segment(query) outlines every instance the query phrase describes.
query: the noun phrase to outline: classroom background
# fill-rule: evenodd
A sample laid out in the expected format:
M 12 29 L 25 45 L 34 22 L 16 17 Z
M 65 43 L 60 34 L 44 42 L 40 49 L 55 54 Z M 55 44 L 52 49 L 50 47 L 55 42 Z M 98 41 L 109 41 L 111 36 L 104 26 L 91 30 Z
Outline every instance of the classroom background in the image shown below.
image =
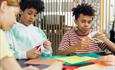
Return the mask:
M 53 53 L 55 56 L 56 51 L 59 46 L 60 40 L 61 42 L 62 37 L 66 31 L 74 27 L 75 27 L 74 18 L 72 15 L 72 11 L 71 11 L 73 7 L 74 7 L 80 3 L 88 3 L 93 5 L 96 10 L 96 14 L 95 18 L 93 22 L 93 28 L 96 30 L 103 32 L 105 32 L 108 38 L 109 38 L 110 34 L 110 29 L 111 31 L 113 21 L 115 21 L 115 0 L 43 0 L 45 5 L 45 11 L 43 13 L 39 14 L 39 16 L 37 20 L 36 20 L 34 25 L 40 27 L 41 27 L 48 37 L 48 38 L 52 43 Z

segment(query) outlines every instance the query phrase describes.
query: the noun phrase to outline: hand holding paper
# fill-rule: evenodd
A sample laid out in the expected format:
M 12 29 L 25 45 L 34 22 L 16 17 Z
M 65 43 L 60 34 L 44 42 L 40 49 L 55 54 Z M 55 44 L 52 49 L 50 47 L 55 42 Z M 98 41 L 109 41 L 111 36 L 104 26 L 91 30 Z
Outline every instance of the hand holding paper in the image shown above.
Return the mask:
M 45 41 L 43 45 L 44 45 L 45 48 L 50 48 L 51 47 L 51 43 L 48 39 L 47 41 Z

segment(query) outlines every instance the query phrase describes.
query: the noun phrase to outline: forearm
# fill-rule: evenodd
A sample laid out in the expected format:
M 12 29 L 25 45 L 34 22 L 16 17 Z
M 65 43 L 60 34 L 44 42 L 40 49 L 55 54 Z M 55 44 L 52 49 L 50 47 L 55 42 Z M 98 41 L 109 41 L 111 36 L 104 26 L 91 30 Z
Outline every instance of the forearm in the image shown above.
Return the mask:
M 73 53 L 69 51 L 57 50 L 56 55 L 66 55 L 71 53 Z
M 111 52 L 115 53 L 115 44 L 113 43 L 108 39 L 103 39 L 104 43 L 109 46 L 107 47 Z
M 111 52 L 115 53 L 115 44 L 110 41 L 105 35 L 106 34 L 101 33 L 97 33 L 94 37 L 98 39 L 103 41 L 107 46 L 106 48 L 108 48 Z
M 15 59 L 16 58 L 10 57 L 7 57 L 3 58 L 0 62 L 0 64 L 3 68 L 3 70 L 10 70 L 8 69 L 13 70 L 23 70 L 19 65 Z
M 76 51 L 76 47 L 74 46 L 63 50 L 59 50 L 57 51 L 57 55 L 65 55 L 73 53 Z
M 45 48 L 41 50 L 41 55 L 43 56 L 47 56 L 45 55 L 49 56 L 52 56 L 52 49 L 50 47 L 49 49 Z

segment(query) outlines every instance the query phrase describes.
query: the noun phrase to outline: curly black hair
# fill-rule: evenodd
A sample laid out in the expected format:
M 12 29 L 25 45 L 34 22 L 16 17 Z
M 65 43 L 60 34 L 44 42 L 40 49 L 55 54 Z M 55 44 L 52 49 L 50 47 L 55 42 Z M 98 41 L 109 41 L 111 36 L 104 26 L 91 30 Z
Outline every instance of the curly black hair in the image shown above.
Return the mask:
M 72 9 L 73 13 L 73 16 L 75 16 L 76 21 L 80 15 L 81 14 L 89 16 L 94 16 L 95 15 L 95 11 L 94 8 L 90 5 L 86 3 L 83 3 L 76 6 L 76 7 Z
M 44 2 L 40 0 L 21 0 L 20 5 L 21 10 L 24 11 L 26 9 L 33 8 L 37 10 L 37 13 L 42 13 L 40 12 L 44 11 Z

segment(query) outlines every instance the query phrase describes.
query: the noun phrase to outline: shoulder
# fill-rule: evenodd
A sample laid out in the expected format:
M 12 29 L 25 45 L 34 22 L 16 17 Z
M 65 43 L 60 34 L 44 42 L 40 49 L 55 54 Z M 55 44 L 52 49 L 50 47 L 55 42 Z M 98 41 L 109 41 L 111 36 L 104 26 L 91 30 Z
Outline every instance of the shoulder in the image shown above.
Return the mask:
M 32 29 L 36 30 L 41 29 L 39 27 L 35 26 L 32 24 L 28 26 L 30 28 L 28 29 Z
M 21 23 L 17 22 L 14 23 L 16 24 L 12 27 L 15 28 L 23 26 Z
M 0 37 L 1 39 L 4 35 L 4 33 L 2 29 L 0 29 Z
M 75 29 L 71 29 L 67 31 L 64 35 L 71 35 L 75 34 Z
M 33 26 L 34 29 L 40 32 L 44 32 L 43 31 L 40 27 Z
M 0 29 L 0 34 L 4 32 L 2 31 L 4 30 Z
M 17 22 L 15 22 L 15 25 L 7 32 L 17 31 L 19 28 L 20 30 L 23 25 L 21 23 Z
M 39 27 L 37 27 L 32 25 L 30 28 L 31 30 L 36 32 L 39 33 L 43 34 L 45 32 Z

